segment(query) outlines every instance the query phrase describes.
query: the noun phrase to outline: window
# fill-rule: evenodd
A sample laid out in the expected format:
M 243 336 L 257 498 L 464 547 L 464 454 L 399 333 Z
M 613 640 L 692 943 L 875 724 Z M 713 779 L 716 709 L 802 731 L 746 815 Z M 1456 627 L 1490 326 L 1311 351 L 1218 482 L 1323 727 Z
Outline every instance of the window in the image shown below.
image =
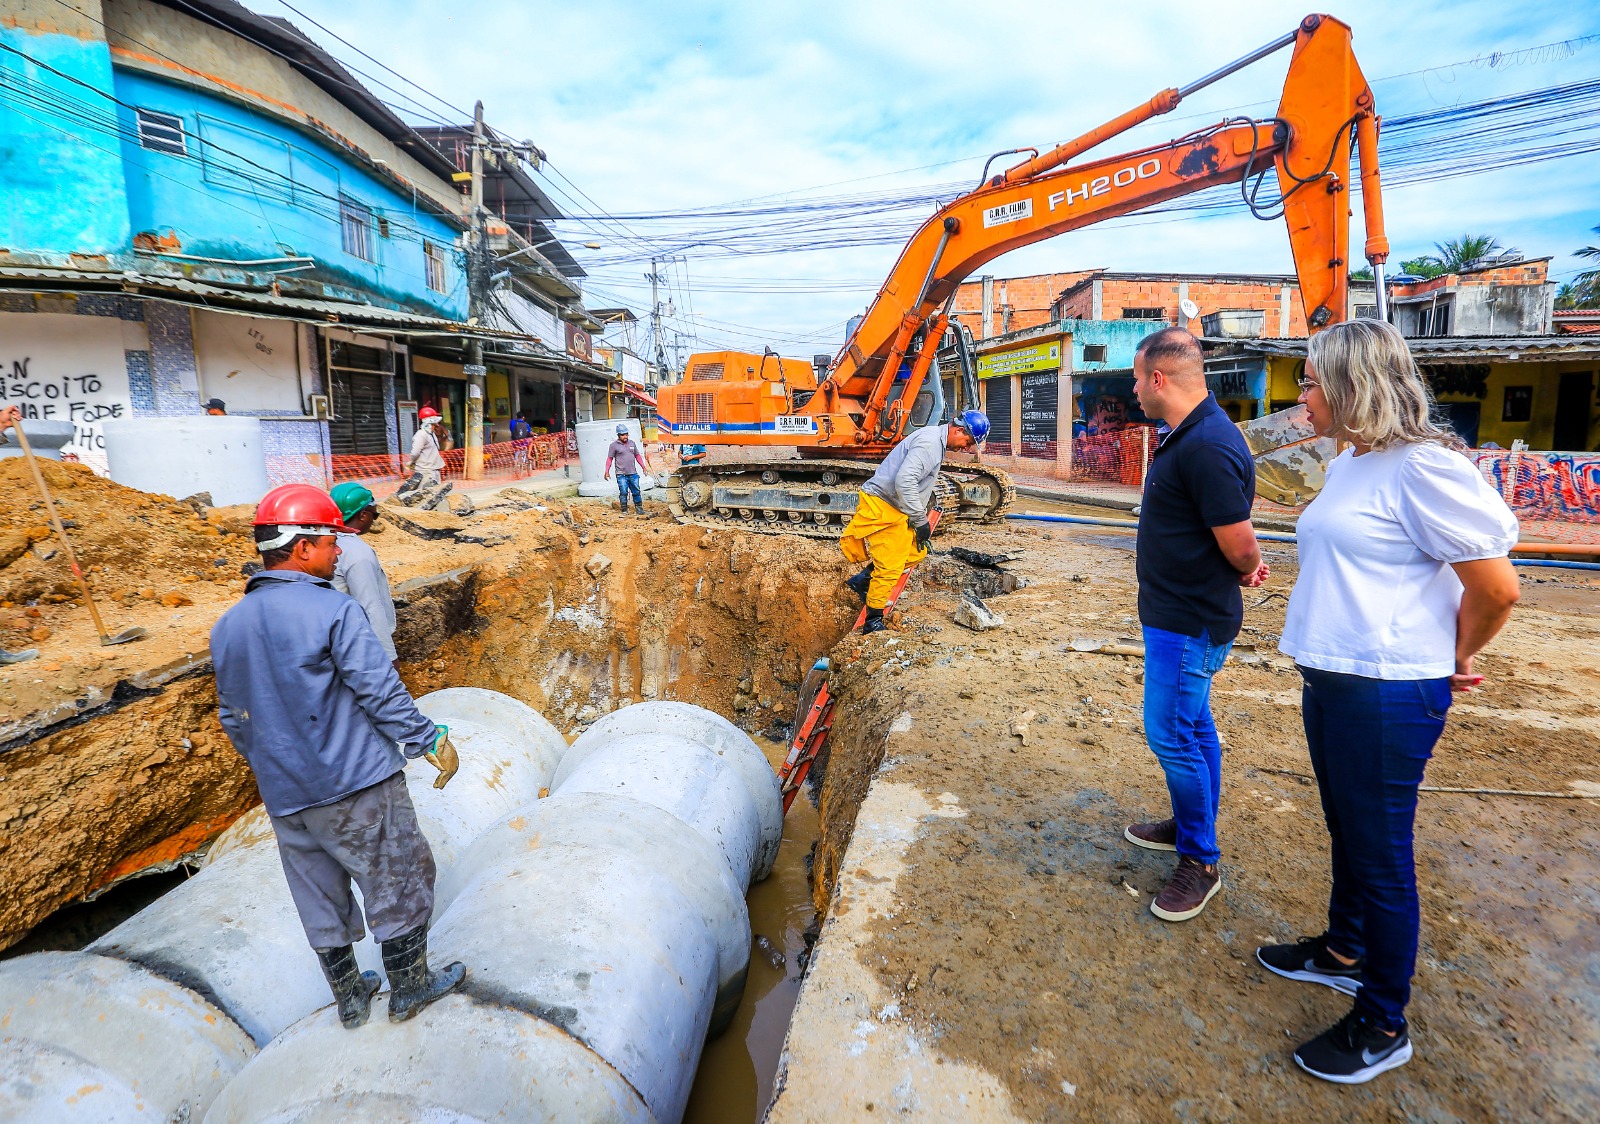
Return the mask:
M 1451 302 L 1442 301 L 1428 307 L 1421 309 L 1419 313 L 1417 335 L 1423 337 L 1441 337 L 1449 335 Z
M 443 293 L 448 291 L 446 264 L 444 255 L 439 246 L 429 241 L 424 241 L 423 246 L 427 287 L 433 291 Z
M 1508 386 L 1504 388 L 1502 415 L 1502 421 L 1511 422 L 1525 422 L 1530 421 L 1534 387 L 1530 386 Z
M 1107 361 L 1107 353 L 1108 345 L 1102 344 L 1098 345 L 1085 345 L 1083 359 L 1084 363 L 1103 363 Z
M 1377 318 L 1377 310 L 1376 305 L 1355 305 L 1354 314 L 1356 318 Z
M 373 216 L 370 208 L 350 198 L 341 196 L 340 207 L 343 250 L 353 256 L 368 261 L 375 261 L 374 246 L 372 234 Z
M 182 119 L 174 115 L 141 108 L 135 110 L 137 133 L 140 145 L 146 149 L 181 156 L 187 156 L 186 136 Z
M 1166 320 L 1165 310 L 1160 308 L 1136 307 L 1123 307 L 1121 311 L 1123 319 L 1148 320 Z

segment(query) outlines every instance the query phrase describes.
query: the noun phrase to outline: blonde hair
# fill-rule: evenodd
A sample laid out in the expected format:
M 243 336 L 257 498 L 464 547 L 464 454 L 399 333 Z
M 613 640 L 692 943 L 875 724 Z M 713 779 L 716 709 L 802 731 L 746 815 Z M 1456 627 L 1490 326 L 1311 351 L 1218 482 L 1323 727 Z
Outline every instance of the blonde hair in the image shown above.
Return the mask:
M 1452 449 L 1465 448 L 1463 441 L 1432 418 L 1433 399 L 1401 333 L 1388 322 L 1362 318 L 1331 325 L 1310 339 L 1307 357 L 1330 408 L 1337 432 L 1379 451 L 1400 444 L 1431 442 Z

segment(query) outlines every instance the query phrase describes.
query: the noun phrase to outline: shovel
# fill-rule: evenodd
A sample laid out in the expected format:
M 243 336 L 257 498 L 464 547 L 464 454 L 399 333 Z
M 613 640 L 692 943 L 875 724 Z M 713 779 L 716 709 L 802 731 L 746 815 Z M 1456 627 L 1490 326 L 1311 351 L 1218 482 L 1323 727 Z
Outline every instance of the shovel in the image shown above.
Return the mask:
M 54 528 L 68 557 L 71 570 L 90 612 L 102 646 L 116 645 L 142 639 L 148 634 L 145 628 L 137 626 L 126 629 L 114 636 L 108 635 L 53 501 L 20 420 L 14 427 Z

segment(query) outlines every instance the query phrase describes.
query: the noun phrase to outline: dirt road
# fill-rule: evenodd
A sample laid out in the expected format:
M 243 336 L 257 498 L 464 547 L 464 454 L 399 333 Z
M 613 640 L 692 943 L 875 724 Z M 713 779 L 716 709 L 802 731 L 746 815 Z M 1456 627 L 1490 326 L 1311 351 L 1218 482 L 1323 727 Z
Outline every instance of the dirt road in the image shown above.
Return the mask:
M 960 1103 L 1026 1119 L 1592 1119 L 1600 1102 L 1600 886 L 1600 801 L 1424 794 L 1416 828 L 1424 930 L 1412 1013 L 1416 1061 L 1368 1086 L 1346 1090 L 1309 1079 L 1292 1064 L 1290 1050 L 1349 1009 L 1336 992 L 1271 976 L 1253 961 L 1256 945 L 1322 931 L 1328 884 L 1326 838 L 1299 722 L 1297 673 L 1274 649 L 1293 568 L 1289 547 L 1269 553 L 1275 576 L 1245 604 L 1249 666 L 1233 658 L 1215 682 L 1214 708 L 1225 745 L 1221 820 L 1225 889 L 1198 921 L 1168 926 L 1147 910 L 1172 861 L 1122 841 L 1124 824 L 1169 814 L 1163 778 L 1141 735 L 1141 661 L 1068 650 L 1072 638 L 1137 635 L 1130 535 L 1017 523 L 1006 528 L 963 532 L 952 541 L 986 551 L 1021 549 L 1026 588 L 990 602 L 1006 616 L 1005 628 L 976 635 L 950 624 L 951 590 L 912 590 L 904 632 L 841 646 L 854 655 L 844 705 L 871 718 L 874 730 L 836 740 L 824 790 L 819 871 L 846 878 L 844 909 L 859 901 L 845 849 L 866 780 L 916 788 L 938 813 L 921 816 L 886 901 L 849 925 L 856 960 L 872 970 L 883 1001 L 867 1022 L 904 1030 L 968 1077 L 974 1093 Z M 1568 791 L 1569 781 L 1600 782 L 1600 589 L 1580 577 L 1530 584 L 1511 625 L 1481 662 L 1485 688 L 1459 700 L 1427 776 L 1431 785 Z M 846 1098 L 832 1110 L 941 1112 L 895 1064 L 878 1081 L 825 1076 Z M 822 1119 L 808 1109 L 807 994 L 802 994 L 780 1119 Z M 1019 713 L 1032 710 L 1028 744 L 1010 731 Z M 983 1101 L 984 1076 L 998 1078 L 1005 1095 Z M 902 717 L 883 762 L 883 733 L 894 715 Z

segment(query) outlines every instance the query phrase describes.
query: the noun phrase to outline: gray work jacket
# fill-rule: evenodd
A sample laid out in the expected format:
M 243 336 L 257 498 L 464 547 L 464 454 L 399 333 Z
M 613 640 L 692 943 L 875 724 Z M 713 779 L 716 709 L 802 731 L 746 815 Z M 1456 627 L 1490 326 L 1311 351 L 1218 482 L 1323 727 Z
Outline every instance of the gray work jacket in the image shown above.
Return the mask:
M 863 486 L 863 490 L 886 501 L 907 516 L 909 524 L 914 527 L 928 521 L 928 508 L 934 493 L 938 472 L 946 454 L 948 427 L 943 424 L 935 424 L 915 430 L 892 449 L 877 471 Z
M 358 604 L 325 581 L 294 570 L 261 571 L 249 579 L 245 596 L 217 621 L 210 635 L 221 724 L 254 773 L 266 811 L 277 817 L 334 802 L 388 778 L 431 748 L 436 726 L 418 710 Z
M 396 627 L 396 617 L 392 592 L 385 572 L 374 550 L 359 534 L 339 534 L 336 539 L 341 552 L 332 582 L 333 588 L 352 597 L 363 609 L 378 639 L 392 662 L 397 656 L 393 638 Z

